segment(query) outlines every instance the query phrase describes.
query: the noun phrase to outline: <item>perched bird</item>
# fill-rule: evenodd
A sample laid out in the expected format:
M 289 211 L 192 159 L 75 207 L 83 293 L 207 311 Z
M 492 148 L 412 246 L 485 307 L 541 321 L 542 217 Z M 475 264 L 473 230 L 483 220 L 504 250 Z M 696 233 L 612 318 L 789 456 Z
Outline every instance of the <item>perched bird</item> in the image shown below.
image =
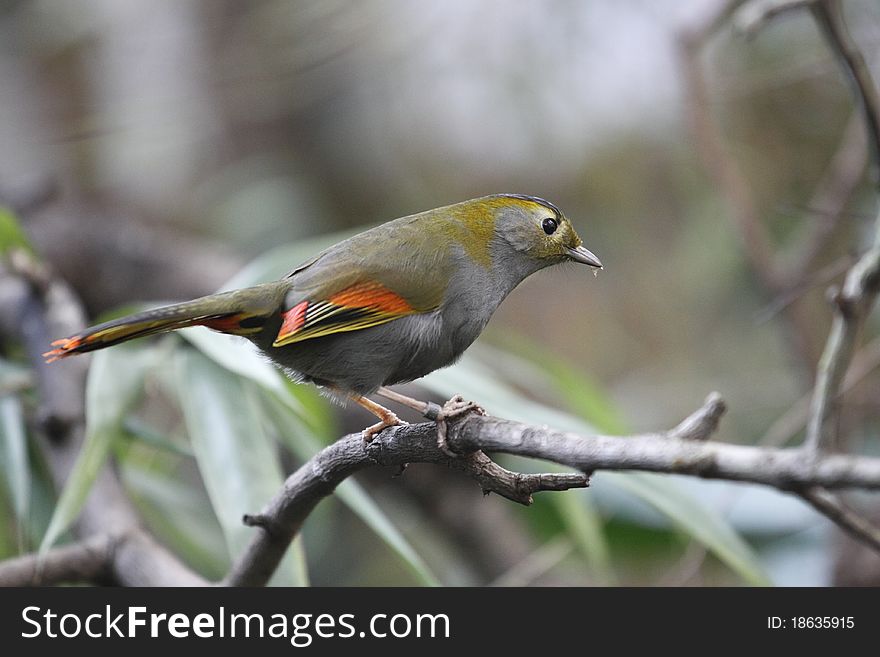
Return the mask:
M 150 310 L 100 324 L 74 336 L 52 342 L 53 349 L 44 354 L 49 361 L 114 345 L 130 339 L 196 325 L 247 338 L 295 379 L 314 383 L 340 396 L 348 396 L 381 420 L 363 431 L 367 441 L 386 427 L 401 423 L 394 413 L 364 396 L 374 393 L 423 411 L 427 405 L 389 390 L 385 386 L 417 379 L 456 361 L 477 338 L 502 300 L 527 276 L 547 266 L 572 261 L 601 269 L 601 261 L 583 246 L 571 223 L 554 204 L 536 197 L 498 193 L 390 221 L 331 246 L 278 281 Z

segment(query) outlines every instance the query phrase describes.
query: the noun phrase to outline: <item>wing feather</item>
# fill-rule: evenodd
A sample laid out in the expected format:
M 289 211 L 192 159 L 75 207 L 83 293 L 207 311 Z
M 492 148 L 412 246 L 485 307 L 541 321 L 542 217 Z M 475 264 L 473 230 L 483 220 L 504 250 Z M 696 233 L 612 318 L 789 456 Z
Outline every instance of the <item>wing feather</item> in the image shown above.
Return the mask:
M 353 284 L 332 295 L 328 299 L 304 300 L 283 313 L 284 320 L 272 347 L 280 347 L 305 340 L 343 332 L 359 330 L 386 323 L 421 311 L 414 308 L 400 295 L 377 281 L 367 281 Z

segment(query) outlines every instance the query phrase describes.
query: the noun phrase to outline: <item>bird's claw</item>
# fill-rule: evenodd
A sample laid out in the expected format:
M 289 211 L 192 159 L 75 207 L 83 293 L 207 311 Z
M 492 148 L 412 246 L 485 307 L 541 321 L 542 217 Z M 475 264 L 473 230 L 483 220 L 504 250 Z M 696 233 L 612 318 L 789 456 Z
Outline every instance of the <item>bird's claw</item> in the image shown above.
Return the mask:
M 396 414 L 389 412 L 390 413 L 379 422 L 366 428 L 362 432 L 363 439 L 366 443 L 370 443 L 375 437 L 385 429 L 392 426 L 407 425 L 408 423 L 398 418 Z
M 485 410 L 473 401 L 466 400 L 460 395 L 456 395 L 445 403 L 435 419 L 437 427 L 437 444 L 439 449 L 449 457 L 458 457 L 457 453 L 450 449 L 447 440 L 447 421 L 472 413 L 480 415 L 486 415 Z

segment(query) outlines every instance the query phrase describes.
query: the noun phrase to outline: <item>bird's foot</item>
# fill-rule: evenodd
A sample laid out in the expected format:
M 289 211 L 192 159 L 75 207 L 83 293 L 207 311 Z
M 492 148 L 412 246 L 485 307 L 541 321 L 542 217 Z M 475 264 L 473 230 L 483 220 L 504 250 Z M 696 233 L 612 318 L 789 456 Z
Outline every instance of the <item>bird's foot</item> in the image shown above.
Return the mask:
M 387 411 L 387 415 L 381 418 L 380 422 L 377 423 L 366 428 L 362 431 L 362 436 L 365 442 L 369 443 L 380 433 L 385 429 L 392 426 L 403 425 L 407 425 L 408 423 L 399 419 L 397 415 L 390 411 Z
M 351 399 L 377 417 L 380 421 L 373 425 L 369 426 L 362 431 L 362 437 L 366 443 L 371 442 L 375 436 L 388 427 L 407 424 L 407 422 L 400 420 L 394 412 L 361 395 L 353 393 L 347 393 Z
M 456 395 L 445 403 L 441 410 L 436 415 L 435 420 L 437 427 L 437 444 L 439 449 L 447 455 L 451 457 L 458 457 L 457 453 L 450 449 L 447 440 L 447 421 L 472 413 L 480 415 L 486 415 L 485 410 L 474 402 L 465 399 L 460 395 Z

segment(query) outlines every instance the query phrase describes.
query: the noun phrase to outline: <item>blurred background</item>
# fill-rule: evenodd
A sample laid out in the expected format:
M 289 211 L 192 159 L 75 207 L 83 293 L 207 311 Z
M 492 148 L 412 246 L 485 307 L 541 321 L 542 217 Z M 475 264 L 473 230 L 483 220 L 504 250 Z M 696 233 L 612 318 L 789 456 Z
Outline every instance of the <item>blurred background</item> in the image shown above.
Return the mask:
M 339 236 L 392 218 L 494 192 L 540 195 L 559 205 L 606 267 L 597 278 L 576 267 L 547 271 L 526 281 L 507 299 L 463 364 L 428 377 L 418 395 L 466 393 L 497 415 L 569 428 L 621 433 L 671 428 L 717 389 L 730 405 L 717 439 L 737 443 L 796 444 L 802 437 L 802 409 L 831 320 L 824 291 L 844 273 L 873 223 L 876 206 L 863 134 L 844 75 L 807 12 L 793 11 L 750 33 L 734 15 L 689 59 L 679 35 L 698 32 L 723 3 L 713 0 L 342 1 L 6 0 L 0 7 L 0 201 L 16 214 L 35 248 L 80 294 L 92 320 L 137 303 L 181 299 L 283 273 Z M 401 477 L 379 469 L 362 474 L 346 499 L 325 500 L 306 524 L 298 555 L 313 584 L 742 584 L 819 585 L 866 582 L 880 573 L 880 558 L 862 555 L 798 500 L 764 488 L 668 477 L 598 474 L 589 491 L 541 495 L 532 508 L 518 508 L 437 467 L 413 466 Z M 207 576 L 221 576 L 237 546 L 216 487 L 217 466 L 191 438 L 196 431 L 172 380 L 189 341 L 142 346 L 156 352 L 142 398 L 114 451 L 123 479 L 155 532 L 191 565 Z M 265 427 L 274 476 L 292 471 L 313 448 L 367 422 L 362 412 L 328 407 L 298 389 L 312 444 Z M 876 319 L 855 362 L 863 368 L 847 395 L 842 432 L 851 451 L 877 453 L 878 359 Z M 0 491 L 0 557 L 37 545 L 54 508 L 53 493 L 34 465 L 25 506 L 9 486 Z M 871 0 L 846 0 L 847 23 L 875 73 L 880 74 L 880 5 Z M 712 139 L 744 185 L 727 184 Z M 763 232 L 763 253 L 743 229 L 752 218 Z M 538 469 L 539 464 L 510 459 L 507 467 Z

